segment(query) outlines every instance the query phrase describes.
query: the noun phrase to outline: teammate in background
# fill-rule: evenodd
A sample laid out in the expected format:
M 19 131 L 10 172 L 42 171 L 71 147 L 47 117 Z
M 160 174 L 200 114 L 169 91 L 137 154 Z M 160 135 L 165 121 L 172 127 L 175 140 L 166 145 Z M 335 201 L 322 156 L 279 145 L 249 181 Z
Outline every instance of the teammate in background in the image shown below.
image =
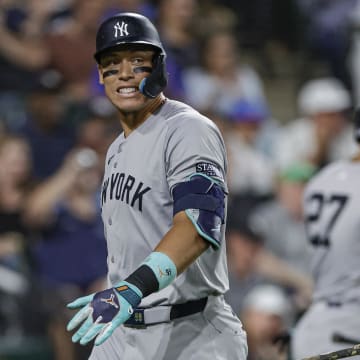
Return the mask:
M 118 359 L 156 360 L 221 359 L 245 360 L 247 355 L 246 336 L 241 323 L 224 300 L 223 294 L 228 290 L 228 281 L 224 235 L 226 216 L 226 173 L 227 163 L 223 139 L 214 123 L 187 105 L 164 97 L 162 92 L 167 83 L 165 52 L 156 29 L 148 19 L 136 13 L 120 13 L 102 22 L 98 32 L 95 58 L 98 64 L 100 81 L 104 86 L 106 94 L 117 109 L 123 131 L 111 145 L 107 153 L 102 191 L 102 214 L 108 248 L 108 289 L 73 301 L 68 307 L 79 310 L 68 324 L 68 331 L 75 330 L 72 340 L 84 345 L 95 339 L 91 360 Z
M 312 260 L 312 270 L 315 284 L 312 304 L 295 328 L 292 343 L 293 358 L 298 359 L 326 352 L 334 351 L 348 347 L 350 342 L 359 343 L 360 319 L 358 315 L 360 308 L 359 296 L 360 292 L 360 266 L 359 261 L 360 245 L 359 240 L 360 218 L 359 214 L 360 198 L 360 148 L 358 152 L 351 160 L 337 161 L 327 166 L 310 181 L 305 190 L 304 197 L 304 207 L 308 237 L 313 249 Z M 356 111 L 355 138 L 360 145 L 360 111 Z M 360 359 L 359 355 L 352 359 Z
M 310 163 L 319 169 L 334 161 L 347 157 L 351 157 L 356 151 L 356 147 L 352 140 L 352 126 L 348 115 L 351 108 L 351 97 L 349 92 L 339 80 L 334 78 L 325 77 L 310 80 L 303 85 L 298 95 L 298 109 L 301 116 L 295 119 L 284 126 L 274 145 L 273 153 L 276 164 L 282 170 L 294 163 L 305 162 Z

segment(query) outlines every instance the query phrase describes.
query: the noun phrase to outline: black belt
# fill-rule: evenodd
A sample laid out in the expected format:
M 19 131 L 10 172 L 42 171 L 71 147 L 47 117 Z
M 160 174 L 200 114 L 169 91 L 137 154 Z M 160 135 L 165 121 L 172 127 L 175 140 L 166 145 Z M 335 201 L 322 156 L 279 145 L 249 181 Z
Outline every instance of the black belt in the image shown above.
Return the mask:
M 175 319 L 198 313 L 203 311 L 206 305 L 207 301 L 207 297 L 196 300 L 192 300 L 185 303 L 170 305 L 160 305 L 155 307 L 141 308 L 135 308 L 133 313 L 129 319 L 124 323 L 124 326 L 129 327 L 140 328 L 144 328 L 150 325 L 169 322 Z

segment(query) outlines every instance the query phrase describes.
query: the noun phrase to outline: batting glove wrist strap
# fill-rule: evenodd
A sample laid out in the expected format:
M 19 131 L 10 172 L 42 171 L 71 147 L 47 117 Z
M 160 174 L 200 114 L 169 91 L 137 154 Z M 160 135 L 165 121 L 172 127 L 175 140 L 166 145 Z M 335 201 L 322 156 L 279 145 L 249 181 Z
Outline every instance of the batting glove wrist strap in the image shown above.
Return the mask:
M 140 303 L 143 296 L 142 292 L 133 284 L 130 283 L 126 281 L 122 281 L 120 284 L 113 288 L 118 292 L 118 294 L 124 298 L 133 308 L 137 307 L 139 303 Z
M 177 271 L 176 267 L 174 263 L 166 254 L 159 252 L 152 252 L 145 260 L 142 265 L 148 266 L 153 272 L 158 282 L 158 291 L 166 287 L 173 282 L 177 275 Z
M 145 297 L 166 287 L 176 278 L 177 272 L 176 266 L 173 262 L 168 256 L 163 253 L 159 252 L 153 252 L 139 267 L 139 268 L 132 273 L 126 280 L 130 284 L 132 284 L 138 288 Z

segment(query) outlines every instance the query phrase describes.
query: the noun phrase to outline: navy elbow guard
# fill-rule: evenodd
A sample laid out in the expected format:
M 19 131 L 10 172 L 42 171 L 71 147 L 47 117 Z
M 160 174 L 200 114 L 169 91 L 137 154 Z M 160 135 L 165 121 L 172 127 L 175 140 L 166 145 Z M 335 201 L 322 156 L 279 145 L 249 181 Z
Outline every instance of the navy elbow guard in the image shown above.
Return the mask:
M 215 249 L 219 248 L 221 243 L 222 229 L 222 224 L 224 224 L 225 214 L 225 191 L 223 187 L 209 176 L 199 173 L 192 174 L 188 181 L 180 183 L 173 189 L 174 209 L 174 215 L 179 212 L 184 210 L 187 215 L 194 225 L 199 234 L 206 240 L 210 242 Z

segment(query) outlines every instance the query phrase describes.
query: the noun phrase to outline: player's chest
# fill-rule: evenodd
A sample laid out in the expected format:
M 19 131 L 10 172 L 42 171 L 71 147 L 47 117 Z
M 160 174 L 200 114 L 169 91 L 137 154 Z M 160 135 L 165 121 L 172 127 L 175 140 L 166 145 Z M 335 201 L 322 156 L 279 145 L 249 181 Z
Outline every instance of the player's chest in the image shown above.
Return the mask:
M 117 151 L 108 158 L 102 186 L 102 193 L 101 200 L 103 210 L 112 212 L 115 209 L 129 209 L 142 212 L 147 203 L 153 202 L 161 194 L 168 194 L 168 186 L 166 180 L 164 158 L 161 141 L 150 144 L 152 145 L 138 143 L 138 146 L 129 146 L 125 143 L 119 145 Z

